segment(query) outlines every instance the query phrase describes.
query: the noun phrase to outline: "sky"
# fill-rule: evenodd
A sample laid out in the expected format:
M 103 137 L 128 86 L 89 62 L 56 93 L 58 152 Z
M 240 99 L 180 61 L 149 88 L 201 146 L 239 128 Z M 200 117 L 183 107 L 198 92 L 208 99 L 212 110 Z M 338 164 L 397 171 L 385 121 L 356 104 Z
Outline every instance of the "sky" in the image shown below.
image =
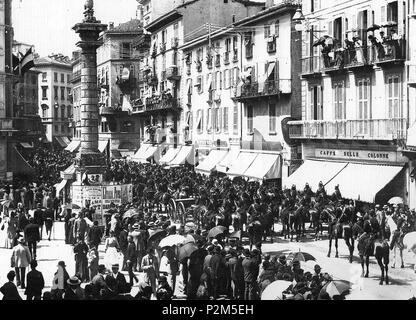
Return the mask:
M 78 48 L 75 45 L 80 37 L 71 29 L 75 24 L 82 21 L 85 0 L 13 0 L 13 4 L 12 21 L 14 29 L 14 39 L 17 41 L 35 45 L 35 51 L 41 56 L 60 53 L 72 57 L 72 52 Z M 103 23 L 113 22 L 116 26 L 120 23 L 128 21 L 136 16 L 137 0 L 94 0 L 95 17 Z

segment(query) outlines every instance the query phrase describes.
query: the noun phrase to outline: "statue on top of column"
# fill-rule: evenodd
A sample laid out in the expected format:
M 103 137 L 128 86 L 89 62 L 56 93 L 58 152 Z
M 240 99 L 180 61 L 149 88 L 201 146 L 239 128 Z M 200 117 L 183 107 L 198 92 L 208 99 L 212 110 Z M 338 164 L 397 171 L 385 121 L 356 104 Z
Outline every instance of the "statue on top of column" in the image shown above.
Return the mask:
M 84 18 L 83 22 L 96 22 L 96 18 L 94 16 L 94 8 L 93 10 L 94 5 L 94 1 L 92 0 L 86 0 L 84 7 Z

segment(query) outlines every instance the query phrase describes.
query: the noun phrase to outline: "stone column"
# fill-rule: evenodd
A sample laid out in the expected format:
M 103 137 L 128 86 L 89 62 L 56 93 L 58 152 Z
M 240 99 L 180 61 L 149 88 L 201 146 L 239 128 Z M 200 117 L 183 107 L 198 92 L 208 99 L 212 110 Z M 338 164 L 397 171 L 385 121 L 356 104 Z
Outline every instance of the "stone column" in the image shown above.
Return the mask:
M 79 172 L 87 171 L 92 174 L 98 174 L 103 172 L 106 164 L 105 156 L 98 151 L 98 129 L 99 117 L 98 98 L 97 75 L 96 50 L 102 44 L 98 40 L 101 32 L 107 30 L 107 25 L 99 23 L 94 16 L 93 1 L 88 0 L 85 5 L 85 9 L 83 22 L 75 25 L 72 29 L 80 35 L 81 40 L 76 45 L 81 48 L 81 113 L 80 120 L 81 126 L 81 144 L 79 152 L 76 159 L 76 166 Z

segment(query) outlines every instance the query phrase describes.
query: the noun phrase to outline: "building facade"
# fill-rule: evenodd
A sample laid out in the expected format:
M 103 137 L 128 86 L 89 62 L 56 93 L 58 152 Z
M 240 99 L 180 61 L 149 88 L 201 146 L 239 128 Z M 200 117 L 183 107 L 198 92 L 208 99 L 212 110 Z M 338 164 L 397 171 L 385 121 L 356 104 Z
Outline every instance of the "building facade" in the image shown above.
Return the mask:
M 132 44 L 133 40 L 143 33 L 140 20 L 135 19 L 128 22 L 123 23 L 116 27 L 110 23 L 108 30 L 104 32 L 100 39 L 104 43 L 97 49 L 97 75 L 100 91 L 100 124 L 99 129 L 100 151 L 104 151 L 107 147 L 114 153 L 122 152 L 121 155 L 133 153 L 139 147 L 140 139 L 140 119 L 132 114 L 134 101 L 139 98 L 140 90 L 138 86 L 138 77 L 140 69 L 140 58 L 134 55 Z
M 45 129 L 47 141 L 57 148 L 65 148 L 69 143 L 73 133 L 69 126 L 73 111 L 71 94 L 72 90 L 71 77 L 72 79 L 72 66 L 69 58 L 60 54 L 39 58 L 35 60 L 35 68 L 39 73 L 38 85 L 39 99 L 39 104 L 38 109 Z
M 73 141 L 81 141 L 81 131 L 79 127 L 81 119 L 80 114 L 81 116 L 81 68 L 82 68 L 80 56 L 80 51 L 74 51 L 72 54 L 72 58 L 71 62 L 72 68 L 72 75 L 70 81 L 72 85 L 72 89 L 70 97 L 73 106 L 72 117 L 70 120 L 69 126 L 72 131 Z
M 313 190 L 317 188 L 319 180 L 325 185 L 330 195 L 338 184 L 343 197 L 364 202 L 387 202 L 392 196 L 401 196 L 408 202 L 408 188 L 407 184 L 409 173 L 407 159 L 401 151 L 405 143 L 408 124 L 408 112 L 405 62 L 407 54 L 406 45 L 407 37 L 406 1 L 351 1 L 329 2 L 321 1 L 302 1 L 302 11 L 296 15 L 297 28 L 302 34 L 302 57 L 301 61 L 302 95 L 302 120 L 290 122 L 290 138 L 301 141 L 304 164 L 289 178 L 288 187 L 294 184 L 299 188 L 303 189 L 305 182 L 309 183 Z

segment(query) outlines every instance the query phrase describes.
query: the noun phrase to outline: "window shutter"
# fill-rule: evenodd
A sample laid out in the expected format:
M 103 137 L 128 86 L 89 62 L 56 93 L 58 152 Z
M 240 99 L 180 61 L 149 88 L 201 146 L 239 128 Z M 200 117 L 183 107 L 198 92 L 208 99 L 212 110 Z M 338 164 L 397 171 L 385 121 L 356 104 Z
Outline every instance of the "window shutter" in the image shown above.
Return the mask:
M 219 72 L 219 76 L 220 82 L 219 89 L 222 90 L 223 86 L 222 88 L 223 84 L 222 77 L 222 72 Z
M 275 36 L 278 37 L 279 37 L 280 27 L 280 23 L 278 19 L 275 23 Z
M 334 37 L 333 32 L 333 21 L 329 21 L 328 24 L 328 35 L 331 35 L 329 36 Z
M 230 86 L 235 86 L 234 80 L 234 76 L 235 68 L 231 69 L 230 70 L 230 76 L 229 74 L 230 78 Z
M 381 16 L 380 18 L 381 24 L 385 24 L 387 21 L 387 15 L 386 6 L 384 5 L 385 6 L 381 6 Z

